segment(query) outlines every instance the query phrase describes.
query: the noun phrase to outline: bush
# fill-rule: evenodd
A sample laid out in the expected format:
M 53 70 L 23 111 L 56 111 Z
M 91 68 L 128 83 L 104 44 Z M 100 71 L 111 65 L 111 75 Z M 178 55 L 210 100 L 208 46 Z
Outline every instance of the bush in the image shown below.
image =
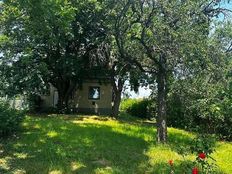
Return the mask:
M 199 83 L 197 86 L 183 85 L 181 87 L 175 86 L 176 88 L 169 93 L 168 98 L 168 125 L 173 127 L 182 128 L 189 130 L 198 131 L 202 133 L 215 134 L 220 138 L 226 140 L 232 140 L 232 105 L 231 107 L 232 99 L 232 83 L 226 88 L 220 86 L 212 85 L 201 86 Z
M 185 129 L 190 127 L 192 118 L 188 118 L 184 112 L 185 108 L 185 105 L 184 107 L 180 96 L 174 93 L 170 95 L 169 95 L 167 103 L 167 116 L 168 114 L 167 120 L 168 126 L 173 127 L 175 127 Z
M 0 101 L 0 136 L 6 136 L 10 135 L 14 133 L 19 129 L 20 125 L 23 120 L 24 116 L 23 112 L 21 110 L 20 112 L 14 109 L 10 108 L 9 104 L 5 103 L 7 102 Z
M 141 118 L 150 118 L 151 116 L 149 109 L 150 104 L 151 102 L 147 99 L 126 99 L 122 101 L 120 106 L 120 110 L 125 112 L 131 115 L 132 116 L 138 117 Z

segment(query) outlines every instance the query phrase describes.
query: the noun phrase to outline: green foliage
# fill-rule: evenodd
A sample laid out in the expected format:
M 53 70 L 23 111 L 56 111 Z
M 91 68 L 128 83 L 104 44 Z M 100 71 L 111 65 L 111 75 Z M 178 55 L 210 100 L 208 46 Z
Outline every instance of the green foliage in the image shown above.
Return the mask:
M 135 99 L 125 99 L 123 100 L 122 101 L 120 106 L 120 110 L 122 111 L 126 111 L 127 109 L 127 108 L 131 107 L 132 104 L 133 106 L 134 102 L 135 104 L 137 100 Z
M 223 139 L 231 140 L 231 135 L 232 131 L 231 127 L 232 121 L 232 114 L 230 105 L 231 101 L 231 96 L 229 91 L 221 93 L 226 89 L 216 89 L 214 84 L 213 86 L 211 85 L 202 84 L 198 83 L 197 86 L 191 86 L 191 89 L 184 88 L 184 87 L 169 95 L 168 104 L 168 122 L 169 126 L 183 128 L 189 130 L 193 130 L 207 133 L 216 134 Z M 183 83 L 187 86 L 190 85 L 187 83 Z
M 179 85 L 175 86 L 175 92 L 173 91 L 169 96 L 168 103 L 169 101 L 168 110 L 168 125 L 170 126 L 182 128 L 189 130 L 193 130 L 201 132 L 216 134 L 223 139 L 231 140 L 232 129 L 231 126 L 232 122 L 231 101 L 231 90 L 229 86 L 225 88 L 221 88 L 213 84 L 206 84 L 202 81 L 193 85 L 192 83 L 191 85 L 186 81 L 183 83 L 179 81 Z M 186 85 L 186 87 L 183 86 Z
M 199 0 L 197 1 L 155 1 L 145 0 L 143 1 L 121 1 L 118 3 L 122 10 L 119 11 L 115 21 L 115 32 L 114 36 L 117 40 L 117 44 L 124 59 L 135 63 L 137 67 L 148 73 L 153 80 L 152 83 L 156 80 L 157 93 L 159 102 L 157 102 L 157 113 L 159 130 L 158 139 L 164 142 L 166 141 L 166 111 L 167 95 L 170 84 L 166 83 L 170 76 L 180 76 L 185 73 L 193 76 L 193 73 L 202 71 L 202 70 L 211 68 L 210 66 L 213 60 L 208 51 L 208 37 L 211 32 L 210 28 L 213 17 L 219 15 L 222 10 L 218 8 L 220 1 Z
M 10 107 L 8 103 L 1 101 L 0 102 L 0 136 L 6 136 L 10 135 L 14 133 L 19 129 L 20 125 L 22 122 L 24 117 L 24 113 L 11 108 Z
M 151 115 L 149 111 L 149 107 L 151 102 L 147 99 L 126 99 L 122 101 L 120 108 L 121 110 L 126 112 L 130 114 L 132 116 L 143 118 L 150 118 L 151 116 Z
M 168 98 L 169 104 L 169 125 L 176 127 L 191 129 L 201 132 L 216 134 L 223 139 L 232 140 L 232 109 L 231 105 L 232 101 L 232 76 L 231 72 L 232 66 L 231 41 L 232 37 L 231 30 L 232 26 L 231 22 L 222 23 L 218 22 L 214 32 L 208 37 L 208 56 L 212 61 L 208 64 L 208 68 L 201 71 L 192 72 L 191 76 L 186 75 L 179 79 L 175 78 L 173 79 Z
M 93 56 L 97 48 L 105 38 L 105 29 L 103 25 L 103 21 L 105 16 L 105 5 L 103 1 L 83 0 L 77 2 L 73 1 L 60 1 L 55 0 L 43 1 L 36 1 L 32 0 L 24 1 L 20 0 L 18 1 L 4 1 L 2 5 L 0 23 L 1 27 L 0 36 L 0 47 L 2 55 L 0 61 L 0 70 L 2 75 L 7 83 L 7 93 L 12 95 L 26 92 L 29 93 L 38 94 L 45 90 L 51 84 L 58 89 L 59 97 L 59 107 L 65 107 L 76 88 L 82 82 L 82 78 L 88 74 L 92 66 L 99 62 Z
M 206 153 L 204 154 L 209 155 L 211 154 L 215 151 L 216 145 L 216 140 L 215 136 L 208 134 L 200 134 L 195 138 L 194 138 L 191 144 L 191 149 L 192 153 L 195 153 L 197 155 L 201 153 Z
M 213 158 L 210 156 L 215 152 L 216 148 L 216 139 L 214 136 L 207 134 L 200 134 L 194 139 L 193 140 L 191 144 L 191 148 L 192 152 L 196 154 L 197 157 L 195 162 L 199 167 L 201 171 L 202 172 L 207 174 L 208 173 L 216 173 L 218 167 L 215 162 L 217 161 Z M 211 159 L 211 163 L 210 161 Z
M 168 96 L 168 101 L 167 108 L 168 106 L 167 112 L 168 110 L 168 117 L 167 121 L 169 126 L 174 127 L 183 128 L 181 129 L 188 128 L 192 122 L 192 119 L 187 117 L 184 113 L 184 108 L 182 99 L 178 94 L 174 93 L 173 93 Z
M 214 74 L 210 73 L 203 72 L 197 75 L 193 78 L 188 78 L 174 81 L 170 90 L 168 97 L 168 122 L 169 126 L 177 127 L 192 130 L 208 133 L 217 134 L 220 138 L 224 139 L 231 140 L 232 130 L 231 126 L 232 122 L 232 112 L 231 106 L 232 98 L 231 77 L 229 69 L 230 69 L 230 64 L 224 63 L 224 67 L 219 70 L 218 64 L 217 66 L 217 70 L 214 71 Z M 212 68 L 216 65 L 211 65 Z
M 124 0 L 118 1 L 113 0 L 99 1 L 95 0 L 65 1 L 57 0 L 39 1 L 29 0 L 25 1 L 21 0 L 17 1 L 8 0 L 1 3 L 0 12 L 0 47 L 1 51 L 0 58 L 0 87 L 5 90 L 3 94 L 7 93 L 13 95 L 24 92 L 28 93 L 39 94 L 51 84 L 58 89 L 59 96 L 58 109 L 68 108 L 69 101 L 77 86 L 81 84 L 85 75 L 90 73 L 91 67 L 103 62 L 110 63 L 116 62 L 114 80 L 119 82 L 119 93 L 125 81 L 130 78 L 131 88 L 138 89 L 140 76 L 143 84 L 152 83 L 156 87 L 161 87 L 158 92 L 164 102 L 159 102 L 158 111 L 161 111 L 168 97 L 169 121 L 170 126 L 177 126 L 187 128 L 195 128 L 214 133 L 231 140 L 232 131 L 231 124 L 232 120 L 231 95 L 231 84 L 228 89 L 229 79 L 225 79 L 225 75 L 230 73 L 220 69 L 231 57 L 231 26 L 222 24 L 220 28 L 214 29 L 217 34 L 214 38 L 211 28 L 212 17 L 217 16 L 222 10 L 219 5 L 219 1 L 202 0 L 194 1 L 128 1 Z M 139 117 L 149 117 L 148 101 L 138 101 L 128 107 L 128 112 Z M 104 60 L 98 60 L 99 54 L 95 54 L 99 48 L 107 39 L 112 40 L 110 51 L 114 60 L 108 62 Z M 150 79 L 144 80 L 137 68 L 147 73 Z M 158 122 L 166 121 L 166 115 L 160 112 Z M 170 76 L 174 76 L 174 84 L 166 83 Z M 136 71 L 129 75 L 128 69 Z

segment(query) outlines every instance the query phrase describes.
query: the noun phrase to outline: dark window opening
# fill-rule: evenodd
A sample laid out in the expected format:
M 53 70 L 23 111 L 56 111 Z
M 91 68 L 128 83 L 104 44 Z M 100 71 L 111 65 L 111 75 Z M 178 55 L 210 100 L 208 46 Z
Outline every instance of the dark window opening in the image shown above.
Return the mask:
M 99 100 L 100 98 L 100 87 L 89 87 L 89 91 L 88 98 L 94 100 Z

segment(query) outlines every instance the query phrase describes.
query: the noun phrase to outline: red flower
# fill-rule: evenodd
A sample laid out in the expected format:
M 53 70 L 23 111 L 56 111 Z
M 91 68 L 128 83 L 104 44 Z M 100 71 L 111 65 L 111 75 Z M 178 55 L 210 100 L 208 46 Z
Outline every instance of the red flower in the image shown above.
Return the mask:
M 204 153 L 199 153 L 198 157 L 201 159 L 205 159 L 206 158 L 206 154 Z
M 196 167 L 195 166 L 192 170 L 192 174 L 198 174 L 198 168 Z
M 169 160 L 168 162 L 170 166 L 173 166 L 174 163 L 173 160 Z

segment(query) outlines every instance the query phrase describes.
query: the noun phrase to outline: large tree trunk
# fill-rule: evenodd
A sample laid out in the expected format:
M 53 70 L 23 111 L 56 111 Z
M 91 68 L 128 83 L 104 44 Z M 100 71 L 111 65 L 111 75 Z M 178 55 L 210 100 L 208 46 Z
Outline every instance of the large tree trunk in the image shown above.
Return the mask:
M 70 99 L 76 88 L 76 84 L 70 81 L 65 81 L 67 82 L 60 83 L 60 84 L 56 86 L 58 93 L 58 102 L 57 107 L 60 113 L 61 112 L 65 112 L 69 111 L 70 107 L 69 105 Z
M 160 67 L 157 75 L 158 93 L 158 108 L 157 125 L 157 141 L 163 143 L 165 143 L 167 140 L 167 108 L 166 104 L 167 92 L 166 85 L 167 87 L 167 75 L 164 68 L 162 67 Z
M 113 104 L 112 111 L 112 116 L 114 117 L 118 117 L 120 104 L 121 102 L 121 91 L 117 91 L 119 90 L 115 91 L 114 92 Z
M 123 88 L 124 82 L 125 81 L 121 78 L 120 77 L 117 81 L 114 76 L 113 74 L 111 77 L 111 81 L 113 89 L 113 102 L 112 111 L 111 115 L 114 117 L 118 117 L 120 104 L 121 102 L 121 96 Z
M 65 96 L 65 91 L 63 89 L 59 89 L 58 87 L 58 102 L 57 107 L 59 112 L 64 112 L 65 111 L 68 104 L 67 102 L 67 98 Z

